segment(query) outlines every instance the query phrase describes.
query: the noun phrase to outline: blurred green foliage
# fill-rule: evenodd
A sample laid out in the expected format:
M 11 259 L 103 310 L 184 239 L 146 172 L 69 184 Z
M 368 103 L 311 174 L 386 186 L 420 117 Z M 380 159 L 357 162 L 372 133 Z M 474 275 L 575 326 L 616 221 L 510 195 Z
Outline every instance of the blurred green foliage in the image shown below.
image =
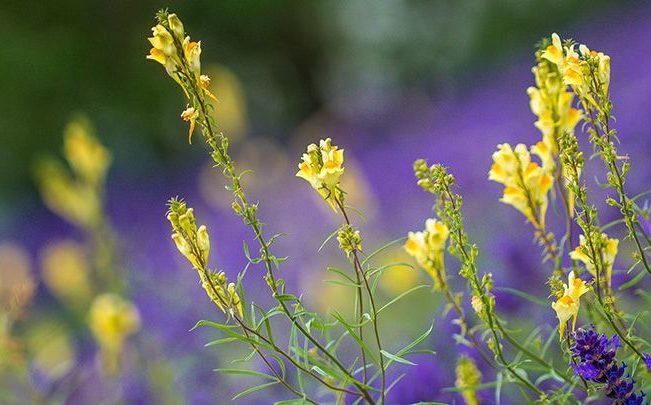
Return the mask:
M 252 135 L 286 137 L 300 122 L 335 98 L 354 97 L 373 88 L 392 89 L 391 94 L 406 94 L 418 87 L 432 97 L 451 83 L 473 72 L 478 62 L 496 64 L 533 43 L 544 34 L 562 27 L 585 13 L 604 11 L 606 0 L 512 1 L 469 0 L 459 1 L 366 1 L 336 2 L 291 0 L 271 1 L 88 1 L 84 0 L 34 1 L 4 0 L 0 6 L 0 36 L 5 39 L 0 54 L 0 142 L 0 225 L 18 204 L 35 199 L 29 170 L 36 153 L 58 151 L 62 129 L 72 114 L 83 110 L 96 123 L 99 135 L 116 155 L 116 171 L 124 175 L 173 166 L 191 165 L 186 158 L 191 148 L 183 148 L 185 128 L 179 117 L 183 105 L 177 105 L 177 89 L 160 79 L 159 66 L 145 60 L 149 46 L 145 39 L 155 10 L 166 6 L 192 21 L 193 37 L 204 40 L 204 62 L 218 61 L 233 70 L 244 83 Z

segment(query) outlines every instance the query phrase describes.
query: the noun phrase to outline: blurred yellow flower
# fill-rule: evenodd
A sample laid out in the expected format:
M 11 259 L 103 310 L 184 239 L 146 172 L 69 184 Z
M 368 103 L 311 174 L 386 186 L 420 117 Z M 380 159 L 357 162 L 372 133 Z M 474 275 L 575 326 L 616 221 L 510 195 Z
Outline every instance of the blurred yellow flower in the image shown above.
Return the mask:
M 601 260 L 604 269 L 608 288 L 611 288 L 613 266 L 618 250 L 619 240 L 610 238 L 606 233 L 602 233 L 600 237 L 601 239 L 595 247 L 597 255 L 596 260 Z M 587 244 L 587 240 L 584 235 L 580 235 L 580 243 L 570 254 L 571 258 L 582 262 L 593 277 L 596 277 L 596 267 L 592 259 L 591 261 L 589 248 Z
M 455 386 L 460 389 L 466 405 L 478 405 L 480 402 L 476 395 L 476 388 L 470 388 L 472 387 L 476 387 L 481 384 L 482 373 L 477 367 L 472 358 L 462 355 L 458 360 L 455 371 L 456 377 Z
M 405 251 L 416 260 L 417 263 L 431 276 L 434 281 L 436 288 L 440 288 L 444 285 L 445 281 L 444 255 L 445 245 L 448 237 L 449 231 L 446 225 L 437 219 L 430 218 L 426 220 L 424 231 L 413 232 L 409 232 L 404 247 Z
M 559 333 L 562 339 L 565 329 L 565 327 L 570 318 L 573 318 L 572 330 L 574 330 L 580 306 L 580 297 L 591 290 L 582 279 L 576 278 L 573 271 L 568 275 L 568 284 L 564 284 L 564 293 L 556 302 L 552 303 L 552 307 L 555 311 L 559 320 Z
M 536 226 L 544 229 L 546 212 L 548 204 L 548 193 L 553 184 L 553 178 L 548 174 L 536 163 L 531 161 L 531 155 L 524 144 L 518 144 L 514 149 L 508 144 L 500 144 L 497 151 L 493 153 L 493 164 L 489 173 L 489 179 L 501 183 L 505 186 L 501 201 L 512 206 L 521 212 Z
M 340 176 L 344 173 L 344 150 L 332 145 L 331 139 L 328 138 L 324 140 L 320 140 L 319 147 L 315 144 L 310 144 L 307 149 L 307 153 L 303 153 L 302 161 L 298 166 L 299 170 L 295 175 L 304 179 L 310 183 L 314 189 L 318 191 L 321 195 L 336 212 L 337 201 L 341 202 L 343 195 L 337 188 Z
M 96 225 L 101 218 L 100 214 L 101 204 L 99 197 L 93 188 L 88 185 L 82 184 L 73 180 L 61 163 L 53 159 L 45 158 L 38 163 L 36 170 L 36 175 L 40 191 L 45 205 L 55 213 L 70 222 L 83 228 L 88 228 Z
M 56 242 L 46 247 L 41 254 L 41 259 L 42 277 L 45 284 L 54 295 L 65 303 L 77 308 L 86 306 L 90 300 L 92 292 L 91 282 L 89 276 L 90 272 L 90 268 L 84 247 L 78 243 L 73 241 L 68 240 Z
M 102 184 L 112 160 L 110 152 L 98 140 L 94 134 L 90 122 L 85 118 L 79 117 L 68 123 L 64 132 L 64 156 L 76 174 L 90 184 L 96 186 Z
M 128 336 L 137 332 L 140 328 L 140 317 L 137 309 L 132 303 L 117 295 L 109 293 L 98 295 L 91 305 L 88 316 L 88 320 L 89 326 L 100 348 L 107 367 L 111 372 L 116 371 L 117 361 L 118 356 L 121 352 L 125 341 Z

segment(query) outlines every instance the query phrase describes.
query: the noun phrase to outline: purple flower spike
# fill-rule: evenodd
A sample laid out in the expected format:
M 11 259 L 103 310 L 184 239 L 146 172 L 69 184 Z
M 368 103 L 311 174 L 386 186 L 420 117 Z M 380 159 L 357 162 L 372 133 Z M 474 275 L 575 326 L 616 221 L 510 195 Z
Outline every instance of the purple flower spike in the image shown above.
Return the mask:
M 604 334 L 600 335 L 592 329 L 587 330 L 579 328 L 574 333 L 574 342 L 570 350 L 577 363 L 571 365 L 576 374 L 587 380 L 605 385 L 606 396 L 611 399 L 617 404 L 636 405 L 641 405 L 646 395 L 644 392 L 634 393 L 634 387 L 635 381 L 631 379 L 629 375 L 625 375 L 626 363 L 619 364 L 616 359 L 616 351 L 621 345 L 617 334 L 611 340 Z M 649 369 L 651 365 L 651 356 L 645 353 L 645 363 Z

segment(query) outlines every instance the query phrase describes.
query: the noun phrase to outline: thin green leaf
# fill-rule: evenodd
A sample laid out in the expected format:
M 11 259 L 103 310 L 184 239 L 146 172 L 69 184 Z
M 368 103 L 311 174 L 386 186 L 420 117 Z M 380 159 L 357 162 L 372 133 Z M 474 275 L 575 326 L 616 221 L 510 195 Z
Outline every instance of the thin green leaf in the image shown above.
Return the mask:
M 640 271 L 637 275 L 630 280 L 621 285 L 617 290 L 622 291 L 630 288 L 638 284 L 644 277 L 646 273 L 642 271 Z
M 337 228 L 337 229 L 327 236 L 326 238 L 319 247 L 317 251 L 318 252 L 320 252 L 331 239 L 336 236 L 339 232 L 339 228 Z
M 214 340 L 205 344 L 204 343 L 204 347 L 216 346 L 217 345 L 230 342 L 237 341 L 238 339 L 234 337 L 226 337 L 228 338 L 217 339 L 219 340 Z
M 420 289 L 428 287 L 427 285 L 418 285 L 402 293 L 381 307 L 377 312 L 377 314 L 381 313 L 383 310 L 395 303 L 404 297 Z
M 279 383 L 279 381 L 277 380 L 275 381 L 254 386 L 246 390 L 241 392 L 233 397 L 232 400 L 236 400 L 245 396 L 250 395 L 250 394 L 261 390 L 270 387 Z
M 249 376 L 258 377 L 272 380 L 277 381 L 276 377 L 260 372 L 254 370 L 242 369 L 236 369 L 216 368 L 218 369 L 213 369 L 213 371 L 225 374 L 231 374 Z
M 382 354 L 389 359 L 399 363 L 410 365 L 417 365 L 417 364 L 410 361 L 399 356 L 392 354 L 385 350 L 381 350 Z
M 385 244 L 368 255 L 366 257 L 362 262 L 362 265 L 366 265 L 370 259 L 377 255 L 378 254 L 392 246 L 405 241 L 407 237 L 401 237 Z

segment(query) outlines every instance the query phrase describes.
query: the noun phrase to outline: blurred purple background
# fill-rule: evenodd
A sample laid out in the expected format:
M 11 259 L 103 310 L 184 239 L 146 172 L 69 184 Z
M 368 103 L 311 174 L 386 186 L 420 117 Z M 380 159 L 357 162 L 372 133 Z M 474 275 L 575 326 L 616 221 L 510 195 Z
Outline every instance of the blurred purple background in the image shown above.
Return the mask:
M 534 144 L 539 138 L 525 90 L 532 83 L 533 47 L 517 47 L 498 58 L 475 59 L 449 86 L 441 85 L 433 95 L 415 88 L 396 90 L 396 83 L 382 82 L 384 65 L 362 77 L 366 82 L 350 88 L 345 82 L 325 83 L 329 93 L 322 106 L 304 118 L 284 140 L 271 136 L 253 125 L 242 127 L 232 149 L 239 166 L 256 171 L 246 182 L 252 200 L 261 200 L 259 213 L 268 234 L 287 233 L 273 248 L 278 256 L 290 256 L 279 272 L 295 292 L 302 291 L 307 302 L 320 313 L 347 300 L 340 289 L 325 283 L 327 265 L 344 264 L 332 242 L 322 252 L 316 252 L 323 239 L 340 223 L 304 181 L 294 177 L 297 162 L 306 144 L 327 136 L 346 151 L 346 177 L 350 203 L 365 212 L 367 218 L 354 217 L 364 235 L 364 247 L 368 250 L 423 227 L 424 220 L 431 215 L 432 198 L 414 184 L 411 163 L 419 157 L 448 166 L 459 182 L 468 232 L 480 248 L 481 271 L 494 273 L 497 286 L 510 286 L 546 299 L 548 267 L 540 265 L 540 249 L 532 244 L 532 232 L 519 213 L 498 201 L 502 187 L 487 180 L 493 150 L 499 142 Z M 213 170 L 198 141 L 182 162 L 160 160 L 129 176 L 117 166 L 129 159 L 115 140 L 110 145 L 116 156 L 116 174 L 108 177 L 108 211 L 120 238 L 123 272 L 142 317 L 142 332 L 132 339 L 130 350 L 141 353 L 127 360 L 125 373 L 118 382 L 100 381 L 93 371 L 96 359 L 88 337 L 81 333 L 78 361 L 69 399 L 74 404 L 109 398 L 122 391 L 126 403 L 158 403 L 156 389 L 145 369 L 160 363 L 169 366 L 172 385 L 182 399 L 191 403 L 218 403 L 241 390 L 247 381 L 220 376 L 211 369 L 226 366 L 218 348 L 204 348 L 203 344 L 218 337 L 215 331 L 201 328 L 188 332 L 199 319 L 222 319 L 207 301 L 195 275 L 174 249 L 165 215 L 167 198 L 178 195 L 184 197 L 211 232 L 213 248 L 212 265 L 233 276 L 247 264 L 242 251 L 242 239 L 253 245 L 251 232 L 229 211 L 230 197 L 217 170 Z M 630 156 L 633 165 L 627 188 L 634 194 L 647 190 L 651 172 L 646 160 L 651 150 L 651 70 L 651 7 L 641 3 L 617 11 L 608 7 L 554 28 L 564 38 L 573 38 L 612 56 L 612 96 L 617 130 L 622 143 L 619 152 Z M 417 356 L 418 367 L 398 366 L 391 373 L 408 375 L 391 393 L 390 403 L 461 400 L 443 389 L 454 385 L 454 365 L 458 354 L 454 349 L 452 317 L 442 318 L 441 298 L 425 289 L 417 292 L 380 319 L 390 351 L 401 347 L 409 338 L 420 334 L 434 322 L 436 333 L 426 344 L 438 352 L 437 356 Z M 22 245 L 32 257 L 37 280 L 39 251 L 50 242 L 66 238 L 80 239 L 80 234 L 40 205 L 28 202 L 11 217 L 1 238 Z M 555 326 L 554 312 L 505 294 L 498 294 L 498 309 L 505 312 L 513 328 L 527 330 L 540 323 L 547 336 Z M 398 268 L 382 286 L 383 298 L 393 296 L 419 281 L 427 281 L 424 274 Z M 616 217 L 616 211 L 601 204 L 607 192 L 593 188 L 592 201 L 599 205 L 604 223 Z M 41 285 L 32 308 L 36 313 L 57 302 Z M 269 395 L 282 399 L 288 396 L 279 388 L 243 399 L 239 403 L 266 403 Z M 590 161 L 584 179 L 605 181 L 600 160 Z M 264 286 L 261 266 L 248 269 L 246 286 Z M 627 269 L 631 264 L 628 245 L 622 243 L 616 269 Z M 161 86 L 171 86 L 158 66 L 148 67 Z M 549 210 L 553 231 L 563 234 L 558 214 Z M 203 52 L 204 67 L 214 60 L 209 43 Z M 380 260 L 405 258 L 399 248 Z M 180 107 L 180 95 L 166 101 L 173 107 Z M 448 274 L 456 274 L 457 264 L 450 258 Z M 626 304 L 633 305 L 637 297 L 628 292 Z M 532 32 L 528 37 L 539 38 L 551 32 Z M 621 238 L 624 230 L 616 226 L 612 234 Z M 486 369 L 483 381 L 492 381 L 493 375 Z M 245 93 L 246 100 L 266 95 Z M 235 112 L 247 113 L 235 100 Z M 184 138 L 184 129 L 178 124 L 178 138 Z M 194 25 L 191 17 L 184 18 L 187 27 Z M 347 53 L 351 65 L 356 55 Z M 459 345 L 458 352 L 469 352 Z

